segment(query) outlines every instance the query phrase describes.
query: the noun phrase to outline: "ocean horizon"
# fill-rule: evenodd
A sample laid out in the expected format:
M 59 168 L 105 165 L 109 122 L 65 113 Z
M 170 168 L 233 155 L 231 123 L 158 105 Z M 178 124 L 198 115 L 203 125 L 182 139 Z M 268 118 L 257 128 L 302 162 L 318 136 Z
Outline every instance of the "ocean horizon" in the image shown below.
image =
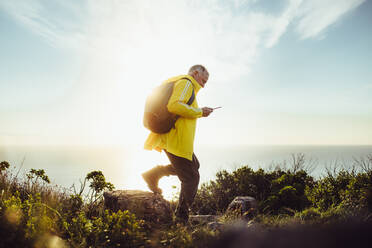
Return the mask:
M 10 162 L 13 175 L 19 172 L 21 179 L 31 168 L 38 169 L 44 169 L 51 181 L 51 185 L 57 185 L 69 189 L 74 185 L 78 189 L 86 174 L 94 170 L 101 170 L 108 181 L 114 184 L 117 189 L 139 189 L 146 190 L 146 186 L 139 174 L 158 164 L 167 164 L 168 161 L 164 153 L 159 153 L 155 151 L 144 151 L 141 146 L 130 147 L 118 146 L 0 146 L 0 160 Z M 273 168 L 278 165 L 285 165 L 290 166 L 292 155 L 302 153 L 305 157 L 305 163 L 313 168 L 310 172 L 313 177 L 320 177 L 326 173 L 326 169 L 338 165 L 338 168 L 351 169 L 355 163 L 354 158 L 360 158 L 372 154 L 372 145 L 236 145 L 232 146 L 212 145 L 198 145 L 194 150 L 200 162 L 200 184 L 214 178 L 217 172 L 223 170 L 232 171 L 242 166 L 249 166 L 255 170 L 261 168 L 266 169 Z M 175 177 L 166 177 L 160 181 L 160 187 L 166 188 L 167 198 L 173 198 L 179 190 L 179 180 Z

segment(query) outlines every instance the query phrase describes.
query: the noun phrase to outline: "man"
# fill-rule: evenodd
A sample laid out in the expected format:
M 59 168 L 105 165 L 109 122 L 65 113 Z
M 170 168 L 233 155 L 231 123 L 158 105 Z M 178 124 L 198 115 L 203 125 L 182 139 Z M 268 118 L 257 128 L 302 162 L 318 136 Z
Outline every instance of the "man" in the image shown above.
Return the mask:
M 169 79 L 163 83 L 175 82 L 173 92 L 167 104 L 168 111 L 180 116 L 177 120 L 174 127 L 168 133 L 162 134 L 150 133 L 145 143 L 144 148 L 148 150 L 154 149 L 160 151 L 164 150 L 169 159 L 171 164 L 165 166 L 159 165 L 142 174 L 142 176 L 151 190 L 155 193 L 161 193 L 162 192 L 158 185 L 159 179 L 164 176 L 177 175 L 181 182 L 181 190 L 178 205 L 176 211 L 176 216 L 179 221 L 184 222 L 188 222 L 189 208 L 193 202 L 199 183 L 199 162 L 193 151 L 194 138 L 197 118 L 210 116 L 214 109 L 207 107 L 199 108 L 196 99 L 189 106 L 187 103 L 191 97 L 194 91 L 195 97 L 199 90 L 204 87 L 209 77 L 209 73 L 203 65 L 195 65 L 190 68 L 188 75 L 183 75 Z

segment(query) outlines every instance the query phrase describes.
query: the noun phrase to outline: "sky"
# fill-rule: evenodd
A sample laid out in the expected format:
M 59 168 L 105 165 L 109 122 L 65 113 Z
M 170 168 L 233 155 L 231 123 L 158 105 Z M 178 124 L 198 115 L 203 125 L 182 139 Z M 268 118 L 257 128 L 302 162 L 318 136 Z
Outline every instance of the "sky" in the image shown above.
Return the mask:
M 85 0 L 1 0 L 0 8 L 0 145 L 96 145 L 121 144 L 141 146 L 149 132 L 141 125 L 145 98 L 154 87 L 170 77 L 186 73 L 193 64 L 204 64 L 210 73 L 208 84 L 197 95 L 199 106 L 221 107 L 210 116 L 198 120 L 196 138 L 197 144 L 237 145 L 241 144 L 372 145 L 372 139 L 372 11 L 371 0 L 236 0 L 232 1 L 210 0 L 198 1 L 176 0 L 172 1 L 118 0 L 93 1 Z

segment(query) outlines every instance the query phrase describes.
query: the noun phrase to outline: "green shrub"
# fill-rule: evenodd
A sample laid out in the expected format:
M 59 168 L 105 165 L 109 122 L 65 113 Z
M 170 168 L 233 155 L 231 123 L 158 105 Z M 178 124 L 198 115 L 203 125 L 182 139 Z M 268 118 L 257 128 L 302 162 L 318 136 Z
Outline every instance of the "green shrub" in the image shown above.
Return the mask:
M 259 214 L 253 219 L 254 223 L 258 223 L 261 227 L 270 228 L 282 227 L 290 225 L 296 225 L 301 224 L 301 220 L 300 218 L 295 216 L 295 217 L 284 214 L 275 215 Z
M 181 224 L 177 224 L 166 229 L 155 233 L 155 234 L 151 239 L 151 247 L 174 247 L 191 248 L 198 247 L 202 248 L 209 247 L 209 244 L 219 235 L 219 231 L 214 231 L 206 227 L 202 226 L 189 227 Z
M 368 211 L 369 207 L 368 198 L 370 190 L 372 186 L 372 173 L 358 173 L 342 170 L 334 175 L 330 173 L 325 177 L 316 182 L 314 188 L 306 188 L 306 195 L 311 202 L 313 206 L 325 212 L 330 208 L 333 208 L 337 206 L 342 206 L 342 208 L 349 209 L 355 212 Z
M 346 187 L 346 189 L 340 192 L 341 204 L 344 208 L 350 209 L 356 212 L 368 211 L 369 207 L 368 199 L 370 190 L 372 189 L 372 178 L 370 174 L 364 173 L 359 173 L 351 179 Z
M 64 236 L 64 237 L 72 247 L 136 247 L 144 244 L 145 240 L 145 233 L 142 227 L 143 223 L 142 221 L 138 221 L 135 216 L 127 211 L 110 212 L 107 209 L 102 216 L 94 217 L 91 220 L 87 218 L 84 212 L 81 212 L 72 218 L 70 222 L 64 222 L 67 231 Z
M 92 231 L 89 237 L 89 244 L 94 247 L 117 247 L 119 243 L 121 247 L 133 247 L 145 244 L 144 243 L 145 237 L 142 227 L 143 222 L 137 220 L 134 214 L 132 214 L 128 211 L 120 211 L 112 213 L 106 210 L 103 216 L 99 218 L 94 217 L 92 221 Z
M 3 161 L 1 162 L 0 163 L 0 173 L 6 170 L 10 167 L 10 165 L 7 161 Z
M 331 223 L 335 223 L 347 220 L 350 216 L 345 208 L 344 208 L 340 206 L 331 206 L 325 211 L 321 213 L 321 215 L 322 223 L 326 223 L 324 224 Z
M 46 174 L 44 169 L 38 169 L 40 170 L 32 169 L 31 169 L 29 173 L 26 174 L 27 177 L 30 181 L 31 179 L 34 185 L 38 180 L 38 179 L 42 180 L 43 183 L 50 183 L 50 179 L 49 178 Z
M 246 166 L 245 166 L 230 173 L 224 170 L 216 174 L 216 179 L 202 185 L 196 196 L 192 209 L 194 213 L 203 214 L 214 214 L 224 212 L 231 201 L 237 196 L 251 196 L 259 201 L 259 208 L 262 212 L 275 214 L 284 208 L 290 208 L 296 210 L 301 210 L 309 206 L 311 203 L 305 194 L 305 187 L 312 188 L 314 184 L 314 179 L 301 169 L 294 172 L 289 170 L 286 171 L 278 170 L 266 172 L 262 169 L 256 171 Z
M 310 208 L 309 208 L 297 213 L 296 214 L 295 216 L 300 218 L 301 219 L 305 221 L 315 221 L 321 218 L 321 212 L 317 209 L 312 207 Z
M 0 213 L 1 223 L 1 238 L 3 243 L 12 244 L 12 247 L 21 247 L 21 245 L 25 247 L 30 247 L 46 234 L 51 234 L 59 232 L 55 223 L 56 217 L 56 213 L 41 201 L 40 195 L 29 196 L 29 199 L 22 201 L 18 193 L 16 191 L 15 195 L 3 201 L 2 200 Z

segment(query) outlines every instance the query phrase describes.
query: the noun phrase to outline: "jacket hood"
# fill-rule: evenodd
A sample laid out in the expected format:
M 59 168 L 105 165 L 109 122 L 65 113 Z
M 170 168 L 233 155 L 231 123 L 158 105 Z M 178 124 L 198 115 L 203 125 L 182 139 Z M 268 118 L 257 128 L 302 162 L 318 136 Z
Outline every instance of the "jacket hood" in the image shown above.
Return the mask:
M 192 83 L 194 87 L 195 93 L 196 93 L 202 88 L 201 86 L 192 76 L 188 75 L 178 75 L 180 76 L 173 77 L 163 82 L 164 83 L 175 82 L 183 78 L 188 78 Z

